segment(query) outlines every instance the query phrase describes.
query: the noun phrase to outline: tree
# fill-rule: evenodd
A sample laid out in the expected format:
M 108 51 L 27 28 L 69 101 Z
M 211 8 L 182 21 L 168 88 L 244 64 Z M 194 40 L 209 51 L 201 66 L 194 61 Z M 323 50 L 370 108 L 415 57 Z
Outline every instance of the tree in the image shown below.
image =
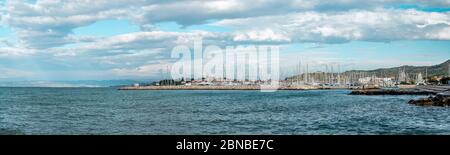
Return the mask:
M 439 81 L 435 78 L 429 78 L 428 81 L 428 83 L 435 85 L 439 84 Z
M 444 77 L 446 78 L 442 78 L 440 81 L 441 84 L 449 84 L 448 81 L 449 83 L 450 77 Z

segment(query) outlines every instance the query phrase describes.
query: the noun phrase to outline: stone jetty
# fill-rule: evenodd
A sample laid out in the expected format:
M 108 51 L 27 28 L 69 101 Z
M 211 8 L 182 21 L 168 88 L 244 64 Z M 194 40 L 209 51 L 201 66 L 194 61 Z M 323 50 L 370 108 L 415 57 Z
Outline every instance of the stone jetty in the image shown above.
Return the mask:
M 354 90 L 349 94 L 352 95 L 434 95 L 435 93 L 436 92 L 424 91 L 416 89 L 366 89 L 364 90 Z
M 355 90 L 350 93 L 350 95 L 425 95 L 429 96 L 429 97 L 417 99 L 418 100 L 411 100 L 407 103 L 422 106 L 450 106 L 450 86 L 418 86 L 410 88 L 394 89 L 371 89 L 359 90 Z
M 450 91 L 450 86 L 417 86 L 415 87 L 406 88 L 394 89 L 362 89 L 354 90 L 349 94 L 352 95 L 436 95 L 443 92 Z

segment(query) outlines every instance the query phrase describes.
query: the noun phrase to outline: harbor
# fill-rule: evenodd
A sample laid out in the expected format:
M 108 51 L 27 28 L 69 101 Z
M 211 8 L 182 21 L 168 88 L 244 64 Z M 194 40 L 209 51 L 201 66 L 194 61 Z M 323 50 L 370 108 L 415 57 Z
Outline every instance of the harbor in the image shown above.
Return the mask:
M 174 85 L 176 86 L 138 86 L 122 87 L 118 89 L 121 90 L 261 90 L 261 86 L 259 85 L 220 85 L 216 86 L 202 85 L 189 85 L 191 86 L 179 85 L 180 86 Z M 275 89 L 280 90 L 308 90 L 327 89 L 348 89 L 345 87 L 328 87 L 310 86 L 304 85 L 306 86 L 284 86 L 275 88 Z
M 408 103 L 417 105 L 450 106 L 450 87 L 449 83 L 450 79 L 450 60 L 437 65 L 417 67 L 413 66 L 403 66 L 391 68 L 368 71 L 355 70 L 341 71 L 342 67 L 338 64 L 324 65 L 323 70 L 311 71 L 309 63 L 304 66 L 299 62 L 296 67 L 287 74 L 285 72 L 281 75 L 282 79 L 276 81 L 271 79 L 265 80 L 249 80 L 248 77 L 241 79 L 227 79 L 227 77 L 211 77 L 205 76 L 199 79 L 183 79 L 172 79 L 169 75 L 169 70 L 165 73 L 160 73 L 165 79 L 155 82 L 142 84 L 138 83 L 131 86 L 120 87 L 118 90 L 260 90 L 264 89 L 301 91 L 302 90 L 351 90 L 350 95 L 415 95 L 426 96 L 428 97 L 409 101 Z
M 192 74 L 191 77 L 183 77 L 176 79 L 171 76 L 170 66 L 166 66 L 166 70 L 160 70 L 162 80 L 145 83 L 136 83 L 130 86 L 125 86 L 118 89 L 121 90 L 174 90 L 178 89 L 187 90 L 212 90 L 216 89 L 221 90 L 257 90 L 263 85 L 271 85 L 275 82 L 279 90 L 300 90 L 323 89 L 359 89 L 363 90 L 370 89 L 413 89 L 417 88 L 424 91 L 438 91 L 440 85 L 448 85 L 450 81 L 450 59 L 445 62 L 431 66 L 402 66 L 390 68 L 386 68 L 371 70 L 360 70 L 346 69 L 339 64 L 318 64 L 312 65 L 308 64 L 304 65 L 299 61 L 298 64 L 281 71 L 281 75 L 276 79 L 262 79 L 258 76 L 251 77 L 247 74 L 243 75 L 226 76 L 226 71 L 220 76 L 212 76 L 202 73 L 203 76 L 195 77 Z

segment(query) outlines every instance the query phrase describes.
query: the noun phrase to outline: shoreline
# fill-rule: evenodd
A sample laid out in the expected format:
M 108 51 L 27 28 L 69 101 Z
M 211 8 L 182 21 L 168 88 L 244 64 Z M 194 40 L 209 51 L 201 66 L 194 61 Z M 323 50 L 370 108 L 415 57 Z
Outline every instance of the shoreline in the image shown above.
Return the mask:
M 134 87 L 136 86 L 122 87 L 118 88 L 118 90 L 262 90 L 260 85 L 246 85 L 244 86 L 142 86 Z M 290 86 L 291 87 L 284 86 L 280 86 L 282 87 L 273 87 L 273 89 L 271 89 L 269 86 L 268 90 L 319 90 L 351 90 L 350 88 L 346 87 L 332 87 L 310 86 L 294 86 L 296 87 Z
M 397 89 L 393 89 L 371 88 L 361 89 L 358 87 L 350 87 L 346 86 L 344 87 L 340 87 L 326 86 L 328 87 L 320 86 L 314 86 L 304 85 L 302 86 L 285 86 L 273 87 L 273 89 L 280 90 L 352 90 L 352 93 L 349 95 L 433 95 L 450 90 L 450 86 L 436 86 L 432 85 L 422 86 L 414 86 L 408 85 L 407 87 L 401 86 Z M 178 85 L 174 86 L 132 86 L 118 87 L 117 90 L 261 90 L 261 85 L 250 85 L 228 86 L 201 86 L 197 85 L 193 86 Z
M 422 86 L 408 87 L 397 89 L 370 89 L 358 90 L 354 90 L 349 94 L 352 95 L 437 95 L 437 94 L 445 92 L 450 91 L 450 86 L 439 86 L 429 85 L 427 86 Z

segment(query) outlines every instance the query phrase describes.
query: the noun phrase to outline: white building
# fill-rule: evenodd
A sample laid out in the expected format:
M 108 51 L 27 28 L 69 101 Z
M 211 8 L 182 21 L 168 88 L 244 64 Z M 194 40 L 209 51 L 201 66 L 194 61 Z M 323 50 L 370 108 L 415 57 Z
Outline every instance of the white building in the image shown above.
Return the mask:
M 390 78 L 385 78 L 369 77 L 363 77 L 365 78 L 360 78 L 359 77 L 358 82 L 363 85 L 367 85 L 384 86 L 392 86 L 396 83 Z

